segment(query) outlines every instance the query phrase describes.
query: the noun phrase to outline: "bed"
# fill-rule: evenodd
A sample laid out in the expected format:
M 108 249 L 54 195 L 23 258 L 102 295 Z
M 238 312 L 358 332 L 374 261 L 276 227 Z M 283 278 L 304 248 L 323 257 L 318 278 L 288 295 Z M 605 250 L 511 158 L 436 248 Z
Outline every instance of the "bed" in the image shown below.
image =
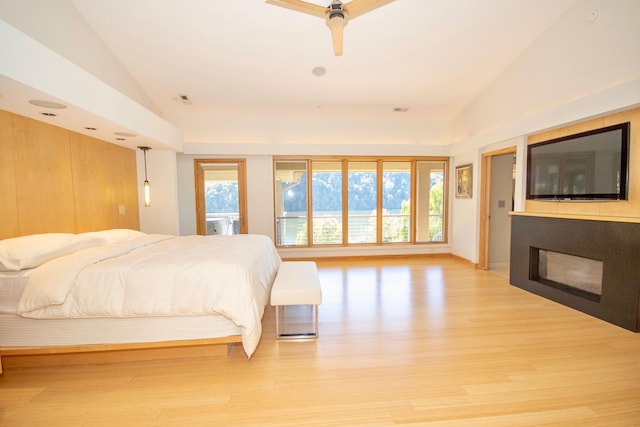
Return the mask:
M 174 236 L 142 233 L 134 230 L 107 230 L 98 232 L 76 234 L 64 233 L 50 233 L 0 240 L 0 356 L 33 349 L 73 348 L 110 345 L 158 345 L 183 342 L 241 342 L 247 357 L 251 357 L 259 342 L 262 330 L 261 321 L 273 281 L 281 260 L 271 240 L 267 236 L 255 235 Z

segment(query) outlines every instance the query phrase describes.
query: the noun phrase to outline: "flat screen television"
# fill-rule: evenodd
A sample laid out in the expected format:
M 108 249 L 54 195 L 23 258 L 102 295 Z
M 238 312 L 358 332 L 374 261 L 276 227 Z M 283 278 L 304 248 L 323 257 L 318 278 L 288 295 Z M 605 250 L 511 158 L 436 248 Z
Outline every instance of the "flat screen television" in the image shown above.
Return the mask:
M 630 123 L 626 122 L 598 129 L 528 145 L 527 153 L 527 183 L 526 198 L 530 200 L 557 200 L 578 201 L 627 200 L 628 186 L 628 159 Z

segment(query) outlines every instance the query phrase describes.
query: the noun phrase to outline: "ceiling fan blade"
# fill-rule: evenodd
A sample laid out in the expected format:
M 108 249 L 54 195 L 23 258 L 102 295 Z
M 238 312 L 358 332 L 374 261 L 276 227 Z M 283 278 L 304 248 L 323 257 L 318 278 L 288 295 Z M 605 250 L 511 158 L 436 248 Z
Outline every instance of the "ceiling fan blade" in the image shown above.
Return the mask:
M 343 8 L 347 13 L 350 19 L 352 19 L 366 13 L 385 5 L 396 0 L 353 0 L 343 5 Z
M 299 0 L 266 0 L 265 2 L 269 4 L 308 14 L 322 18 L 325 18 L 328 8 L 324 7 L 314 4 Z
M 346 19 L 340 18 L 334 18 L 330 20 L 327 20 L 327 24 L 331 31 L 332 38 L 335 56 L 341 56 L 343 52 L 343 30 L 347 23 Z

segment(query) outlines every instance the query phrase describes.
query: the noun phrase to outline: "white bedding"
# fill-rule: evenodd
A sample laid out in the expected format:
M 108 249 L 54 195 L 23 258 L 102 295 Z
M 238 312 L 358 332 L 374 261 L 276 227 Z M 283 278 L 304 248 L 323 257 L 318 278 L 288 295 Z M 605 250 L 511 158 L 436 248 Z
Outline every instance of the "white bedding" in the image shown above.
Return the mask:
M 0 314 L 16 314 L 16 309 L 22 295 L 30 274 L 34 269 L 26 269 L 19 271 L 12 271 L 8 272 L 0 271 Z
M 49 261 L 32 271 L 17 309 L 18 315 L 30 318 L 56 319 L 61 318 L 136 317 L 222 314 L 240 327 L 244 350 L 249 357 L 254 352 L 261 335 L 261 320 L 280 259 L 270 238 L 258 235 L 212 236 L 184 236 L 146 235 L 136 239 L 89 248 Z

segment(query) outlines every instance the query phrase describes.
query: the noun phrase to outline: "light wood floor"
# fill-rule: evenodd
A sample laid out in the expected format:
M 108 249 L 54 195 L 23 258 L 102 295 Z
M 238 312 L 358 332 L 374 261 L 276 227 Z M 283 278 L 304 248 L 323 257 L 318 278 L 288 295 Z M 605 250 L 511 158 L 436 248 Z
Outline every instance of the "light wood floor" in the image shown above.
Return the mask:
M 511 286 L 502 275 L 473 269 L 469 264 L 447 257 L 345 261 L 322 261 L 318 262 L 324 300 L 320 308 L 320 339 L 316 342 L 275 342 L 274 337 L 274 309 L 267 307 L 262 341 L 250 361 L 238 347 L 229 355 L 83 366 L 12 368 L 8 362 L 0 379 L 0 426 L 263 426 L 393 426 L 640 426 L 640 336 Z

